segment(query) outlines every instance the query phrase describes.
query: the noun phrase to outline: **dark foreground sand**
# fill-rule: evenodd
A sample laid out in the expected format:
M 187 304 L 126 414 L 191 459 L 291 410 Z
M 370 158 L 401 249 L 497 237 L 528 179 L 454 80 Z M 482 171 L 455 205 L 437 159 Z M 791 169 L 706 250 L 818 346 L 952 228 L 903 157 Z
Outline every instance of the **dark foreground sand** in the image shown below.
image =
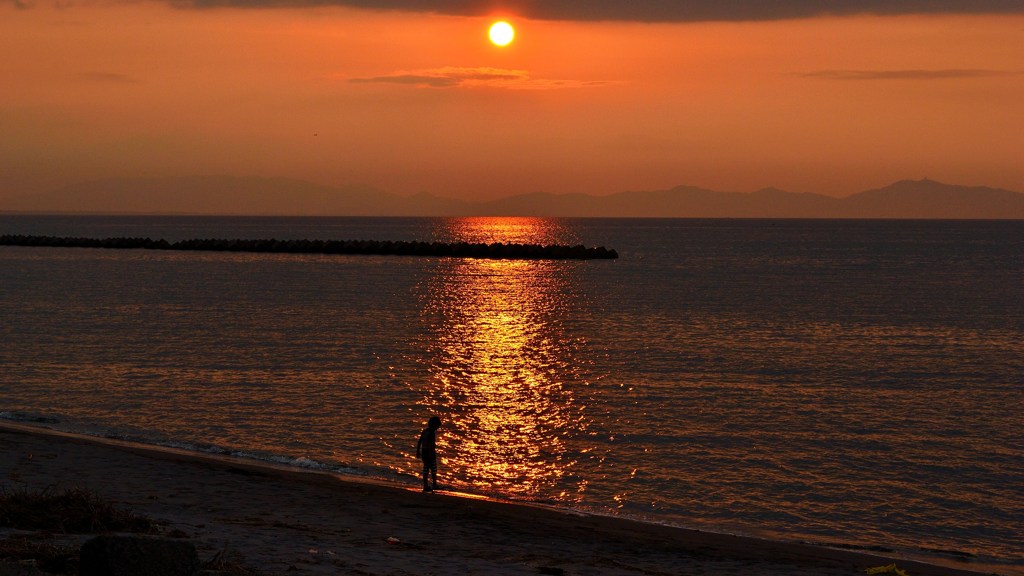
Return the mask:
M 86 488 L 140 514 L 166 522 L 165 531 L 180 530 L 192 537 L 204 561 L 226 547 L 242 554 L 247 564 L 266 574 L 561 574 L 757 576 L 802 574 L 820 576 L 864 574 L 866 568 L 895 562 L 912 576 L 961 576 L 975 573 L 909 561 L 812 546 L 781 543 L 644 524 L 621 519 L 566 513 L 542 508 L 415 491 L 371 482 L 351 481 L 324 474 L 293 471 L 246 461 L 185 453 L 39 430 L 14 424 L 0 423 L 0 486 L 10 489 Z M 0 527 L 0 539 L 11 532 Z

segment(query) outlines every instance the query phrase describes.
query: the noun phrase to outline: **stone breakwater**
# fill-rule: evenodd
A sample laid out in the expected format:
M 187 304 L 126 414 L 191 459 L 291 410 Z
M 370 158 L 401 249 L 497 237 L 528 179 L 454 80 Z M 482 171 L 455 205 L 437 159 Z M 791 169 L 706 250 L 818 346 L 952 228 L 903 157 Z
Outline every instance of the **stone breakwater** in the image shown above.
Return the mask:
M 0 245 L 43 247 L 68 247 L 194 251 L 220 251 L 317 254 L 355 254 L 502 259 L 562 260 L 614 259 L 619 257 L 615 250 L 602 247 L 590 248 L 583 246 L 522 244 L 512 243 L 452 243 L 409 241 L 234 239 L 194 239 L 171 242 L 161 239 L 119 237 L 102 239 L 92 238 L 19 235 L 2 235 Z

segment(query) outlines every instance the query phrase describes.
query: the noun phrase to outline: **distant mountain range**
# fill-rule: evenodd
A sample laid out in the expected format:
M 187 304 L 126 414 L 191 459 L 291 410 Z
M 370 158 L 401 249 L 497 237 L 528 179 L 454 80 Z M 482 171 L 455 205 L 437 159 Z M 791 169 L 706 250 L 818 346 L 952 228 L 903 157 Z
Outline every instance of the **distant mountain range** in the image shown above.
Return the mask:
M 457 216 L 478 215 L 501 216 L 757 218 L 899 218 L 922 219 L 1024 219 L 1024 194 L 1004 189 L 950 185 L 928 180 L 902 180 L 891 185 L 841 198 L 809 193 L 794 193 L 768 188 L 751 193 L 721 192 L 695 187 L 683 186 L 661 191 L 633 191 L 604 195 L 534 193 L 481 202 L 459 200 L 424 194 L 401 196 L 366 187 L 327 187 L 295 179 L 215 176 L 101 180 L 72 185 L 47 193 L 0 200 L 0 211 L 124 214 L 294 215 L 313 216 Z

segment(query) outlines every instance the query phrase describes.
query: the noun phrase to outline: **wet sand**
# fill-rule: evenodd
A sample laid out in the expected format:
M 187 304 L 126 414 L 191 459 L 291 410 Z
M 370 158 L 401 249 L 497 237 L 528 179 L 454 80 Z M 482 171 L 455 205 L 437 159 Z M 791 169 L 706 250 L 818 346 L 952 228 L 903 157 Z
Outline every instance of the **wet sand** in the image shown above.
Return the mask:
M 196 543 L 202 561 L 227 548 L 243 555 L 246 564 L 265 574 L 371 574 L 375 575 L 496 574 L 776 576 L 802 574 L 821 576 L 864 574 L 865 569 L 894 562 L 913 576 L 969 576 L 976 572 L 865 553 L 660 526 L 611 517 L 595 516 L 439 493 L 427 494 L 398 486 L 284 468 L 246 460 L 196 454 L 61 433 L 0 422 L 0 486 L 8 489 L 85 488 L 124 507 L 161 522 L 163 532 L 182 531 Z M 7 537 L 11 530 L 0 528 L 0 538 Z

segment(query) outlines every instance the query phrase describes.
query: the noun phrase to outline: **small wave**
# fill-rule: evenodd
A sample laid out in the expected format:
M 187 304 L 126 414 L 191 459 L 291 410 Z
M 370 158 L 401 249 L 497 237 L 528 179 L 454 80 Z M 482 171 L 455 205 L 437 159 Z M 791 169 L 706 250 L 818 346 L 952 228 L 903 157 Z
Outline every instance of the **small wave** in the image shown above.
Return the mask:
M 306 457 L 298 457 L 247 451 L 227 451 L 226 453 L 233 457 L 265 462 L 280 465 L 318 471 L 355 476 L 370 476 L 368 472 L 360 469 L 323 462 Z
M 0 420 L 31 425 L 52 429 L 61 432 L 142 445 L 194 453 L 243 459 L 275 465 L 340 475 L 383 480 L 401 483 L 400 475 L 389 469 L 371 470 L 316 460 L 305 456 L 298 457 L 265 452 L 234 449 L 210 443 L 199 443 L 173 439 L 166 439 L 138 433 L 133 433 L 118 429 L 74 426 L 56 417 L 21 411 L 0 411 Z
M 932 554 L 936 554 L 963 559 L 970 559 L 977 558 L 976 554 L 970 552 L 952 549 L 946 549 L 922 547 L 918 550 Z
M 855 544 L 838 542 L 816 541 L 803 540 L 802 543 L 808 544 L 813 546 L 847 550 L 865 552 L 873 552 L 887 554 L 892 554 L 898 551 L 891 547 L 879 545 L 861 544 Z
M 395 480 L 384 473 L 375 474 L 370 470 L 321 461 L 303 456 L 298 457 L 266 452 L 234 449 L 214 444 L 189 442 L 180 440 L 156 440 L 152 438 L 134 437 L 119 435 L 115 438 L 124 441 L 155 446 L 196 453 L 230 457 L 257 462 L 262 462 L 274 465 L 340 475 Z
M 0 411 L 0 420 L 6 420 L 14 422 L 19 422 L 37 424 L 57 424 L 62 421 L 54 417 L 19 411 Z

